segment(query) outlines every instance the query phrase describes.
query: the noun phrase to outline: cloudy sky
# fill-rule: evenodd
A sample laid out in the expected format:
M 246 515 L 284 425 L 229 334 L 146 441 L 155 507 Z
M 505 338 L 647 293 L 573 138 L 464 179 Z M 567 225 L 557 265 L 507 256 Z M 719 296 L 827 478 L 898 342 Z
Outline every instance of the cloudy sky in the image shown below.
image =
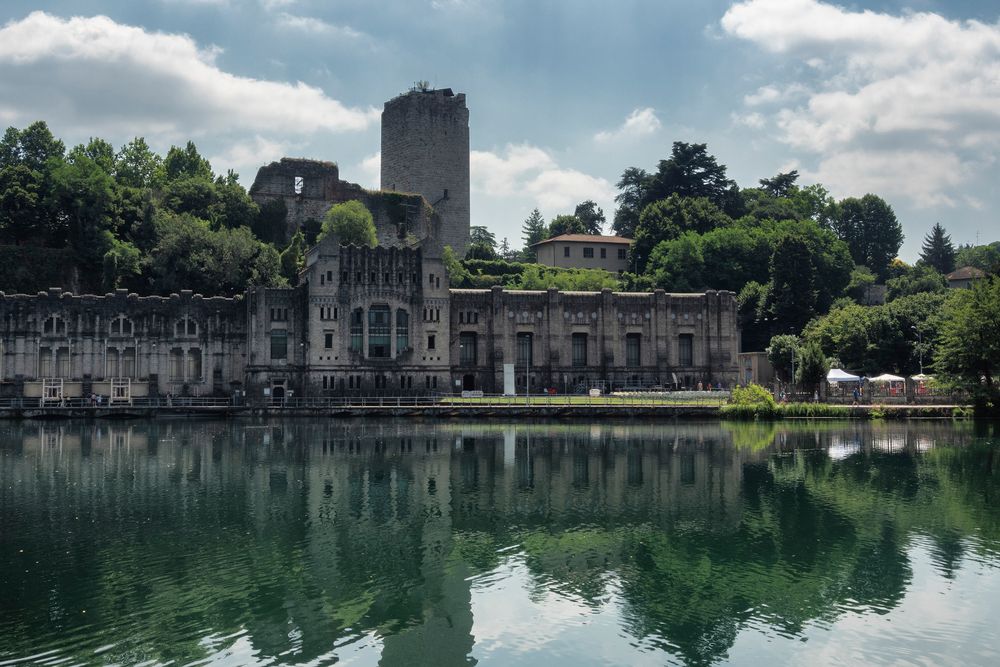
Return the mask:
M 784 170 L 798 168 L 805 183 L 821 182 L 837 197 L 876 192 L 891 202 L 907 233 L 902 256 L 913 261 L 926 231 L 939 220 L 959 243 L 1000 239 L 997 149 L 1000 144 L 1000 9 L 994 0 L 888 0 L 833 4 L 817 0 L 562 0 L 4 0 L 0 10 L 0 124 L 20 126 L 42 118 L 70 144 L 98 135 L 118 145 L 141 134 L 159 151 L 192 138 L 219 173 L 233 167 L 249 186 L 259 166 L 284 155 L 337 161 L 344 179 L 378 187 L 379 115 L 383 102 L 421 80 L 467 93 L 471 116 L 473 220 L 520 246 L 520 224 L 535 205 L 550 219 L 587 198 L 597 200 L 611 219 L 616 178 L 630 165 L 651 169 L 676 140 L 704 142 L 743 187 Z

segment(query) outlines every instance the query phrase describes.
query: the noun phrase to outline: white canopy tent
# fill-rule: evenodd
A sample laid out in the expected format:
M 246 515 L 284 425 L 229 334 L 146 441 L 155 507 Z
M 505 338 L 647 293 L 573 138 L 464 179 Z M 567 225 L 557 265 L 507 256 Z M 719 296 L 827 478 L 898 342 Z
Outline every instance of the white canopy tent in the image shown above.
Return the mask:
M 903 377 L 898 376 L 886 373 L 872 378 L 871 377 L 869 381 L 873 383 L 892 383 L 903 382 L 905 381 Z
M 926 382 L 933 379 L 933 375 L 920 374 L 911 376 L 911 379 L 917 382 Z
M 830 369 L 827 375 L 827 381 L 831 383 L 850 382 L 860 382 L 860 377 L 846 372 L 841 369 Z

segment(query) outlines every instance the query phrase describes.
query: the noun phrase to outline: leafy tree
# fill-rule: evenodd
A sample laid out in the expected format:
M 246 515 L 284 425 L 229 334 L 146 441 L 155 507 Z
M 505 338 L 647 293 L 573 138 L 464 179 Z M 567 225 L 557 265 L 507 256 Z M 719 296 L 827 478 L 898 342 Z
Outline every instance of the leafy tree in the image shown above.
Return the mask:
M 148 259 L 148 271 L 153 291 L 159 293 L 169 293 L 185 289 L 191 289 L 206 295 L 235 295 L 252 286 L 284 286 L 288 284 L 282 276 L 279 254 L 273 247 L 258 240 L 245 228 L 212 230 L 207 222 L 188 215 L 179 215 L 163 211 L 157 217 L 158 242 Z
M 887 293 L 887 301 L 891 301 L 901 297 L 924 292 L 944 292 L 947 288 L 947 281 L 944 276 L 936 271 L 931 265 L 919 264 L 900 276 L 886 281 Z
M 542 215 L 538 208 L 534 208 L 522 225 L 522 238 L 524 242 L 524 253 L 527 259 L 532 262 L 536 261 L 537 255 L 536 251 L 532 246 L 546 238 L 547 229 Z
M 817 271 L 808 246 L 803 239 L 793 236 L 786 236 L 778 243 L 771 258 L 771 281 L 768 311 L 785 330 L 800 331 L 814 315 L 817 297 L 816 284 Z
M 816 391 L 825 379 L 830 368 L 828 360 L 818 342 L 811 341 L 800 347 L 800 353 L 796 360 L 796 382 L 807 391 Z
M 707 198 L 684 198 L 674 194 L 662 200 L 649 204 L 642 212 L 632 248 L 636 268 L 643 270 L 652 248 L 662 241 L 675 239 L 685 232 L 704 234 L 717 228 L 731 225 L 733 221 Z
M 292 287 L 298 285 L 298 273 L 302 266 L 304 259 L 305 238 L 302 231 L 297 231 L 293 236 L 289 244 L 280 254 L 281 274 Z
M 98 138 L 91 138 L 86 146 L 83 144 L 76 146 L 67 154 L 66 159 L 70 161 L 74 161 L 82 156 L 90 159 L 108 175 L 113 175 L 115 170 L 115 159 L 113 146 L 105 140 Z
M 0 168 L 0 233 L 4 242 L 9 243 L 20 244 L 29 239 L 44 235 L 41 212 L 39 208 L 39 192 L 42 186 L 40 174 L 21 164 L 17 164 Z
M 258 206 L 249 196 L 246 191 L 234 177 L 217 181 L 214 185 L 214 198 L 209 209 L 209 218 L 218 226 L 232 229 L 242 226 L 252 228 L 254 222 L 260 214 L 260 210 Z
M 847 243 L 855 263 L 867 266 L 883 281 L 887 276 L 889 263 L 897 254 L 904 238 L 902 228 L 890 206 L 881 198 L 872 194 L 867 194 L 860 199 L 848 197 L 839 203 L 832 221 L 833 228 L 837 235 Z
M 508 286 L 513 289 L 542 290 L 552 287 L 562 290 L 575 291 L 598 291 L 606 287 L 615 289 L 618 285 L 618 278 L 610 272 L 597 269 L 558 269 L 535 264 L 526 265 L 519 277 Z
M 650 187 L 651 177 L 645 170 L 634 167 L 630 167 L 623 172 L 622 176 L 616 185 L 619 191 L 615 198 L 618 207 L 615 212 L 612 228 L 615 234 L 627 238 L 633 238 L 639 222 L 640 215 L 647 202 L 647 193 Z
M 512 255 L 512 251 L 507 237 L 504 237 L 501 242 L 498 249 L 498 254 L 500 258 L 505 260 L 510 261 Z
M 846 294 L 857 303 L 863 304 L 867 301 L 869 289 L 876 283 L 877 279 L 876 275 L 867 266 L 856 266 L 851 273 L 850 281 L 846 290 Z
M 586 200 L 576 206 L 573 216 L 580 220 L 587 234 L 596 235 L 600 235 L 606 220 L 603 210 L 597 206 L 596 202 L 591 200 Z
M 558 215 L 549 224 L 547 234 L 547 238 L 553 238 L 561 235 L 570 234 L 586 234 L 587 232 L 581 220 L 575 216 L 569 215 Z
M 114 221 L 110 215 L 114 199 L 114 184 L 112 178 L 95 162 L 87 156 L 77 154 L 72 161 L 61 163 L 53 173 L 54 197 L 65 216 L 69 234 L 69 240 L 85 273 L 101 275 L 104 254 L 111 248 L 113 225 Z
M 670 158 L 659 161 L 657 172 L 651 177 L 643 202 L 643 206 L 674 194 L 684 197 L 706 197 L 719 208 L 730 215 L 740 215 L 743 211 L 743 205 L 735 182 L 727 178 L 725 166 L 718 163 L 715 157 L 707 153 L 707 144 L 692 144 L 674 141 Z
M 485 226 L 472 226 L 470 229 L 470 245 L 466 253 L 466 258 L 473 259 L 493 260 L 498 258 L 496 250 L 496 242 L 495 235 L 489 231 Z
M 998 384 L 1000 369 L 1000 338 L 996 335 L 1000 326 L 1000 279 L 993 277 L 988 280 L 976 282 L 970 290 L 953 290 L 949 296 L 941 323 L 934 360 L 934 368 L 939 377 L 946 382 L 972 391 L 979 407 L 997 416 L 1000 412 L 1000 388 Z
M 986 245 L 963 245 L 956 252 L 956 267 L 972 266 L 978 268 L 988 273 L 1000 274 L 1000 240 Z
M 259 214 L 251 222 L 251 229 L 256 237 L 265 242 L 275 245 L 283 245 L 287 237 L 287 208 L 283 199 L 273 199 L 266 202 L 259 207 Z M 322 228 L 317 234 L 317 240 L 322 236 Z
M 327 212 L 324 217 L 322 230 L 319 236 L 320 241 L 328 234 L 334 234 L 339 237 L 340 243 L 346 245 L 357 245 L 375 247 L 378 243 L 377 234 L 372 215 L 362 203 L 352 200 L 332 206 Z
M 941 274 L 947 274 L 955 270 L 956 251 L 950 237 L 939 223 L 935 223 L 931 231 L 924 239 L 921 252 L 921 260 Z
M 675 292 L 693 292 L 704 288 L 704 259 L 702 251 L 702 238 L 693 232 L 687 232 L 676 239 L 659 243 L 652 251 L 647 271 L 656 287 Z
M 797 189 L 796 184 L 799 175 L 796 169 L 786 173 L 780 173 L 773 177 L 768 179 L 761 179 L 759 182 L 762 190 L 772 197 L 777 198 L 786 198 Z
M 160 157 L 151 151 L 144 138 L 136 136 L 132 141 L 122 147 L 115 157 L 114 173 L 117 182 L 121 185 L 137 188 L 147 188 L 152 186 L 153 180 L 157 172 L 162 169 L 162 161 Z
M 919 369 L 918 338 L 915 334 L 914 327 L 920 330 L 924 341 L 934 340 L 941 322 L 942 308 L 949 295 L 921 293 L 903 297 L 882 306 L 862 306 L 854 304 L 832 310 L 827 315 L 816 318 L 807 326 L 803 334 L 806 340 L 819 342 L 826 355 L 838 357 L 849 370 L 870 375 L 888 371 L 904 374 L 916 373 Z
M 175 146 L 170 148 L 163 162 L 163 177 L 167 183 L 184 178 L 191 178 L 212 181 L 213 175 L 209 161 L 201 156 L 193 142 L 188 141 L 183 149 Z
M 801 356 L 800 341 L 798 337 L 790 334 L 780 334 L 772 337 L 766 351 L 768 359 L 774 368 L 777 376 L 784 382 L 791 382 L 791 371 L 793 360 L 797 360 Z
M 138 248 L 130 243 L 114 239 L 111 243 L 111 248 L 105 253 L 102 263 L 102 286 L 105 291 L 111 291 L 120 287 L 139 276 L 142 270 L 142 253 Z
M 12 127 L 6 131 L 3 139 L 0 143 L 0 167 L 20 164 L 43 175 L 47 174 L 51 169 L 50 160 L 61 161 L 65 155 L 65 146 L 62 141 L 55 138 L 44 121 L 37 121 L 20 131 Z
M 211 180 L 198 176 L 192 177 L 182 176 L 168 182 L 164 188 L 161 202 L 163 207 L 175 213 L 182 214 L 187 213 L 204 220 L 210 220 L 212 207 L 215 200 L 215 185 Z
M 451 287 L 459 287 L 463 285 L 468 281 L 469 273 L 455 255 L 451 246 L 445 246 L 443 250 L 442 259 Z

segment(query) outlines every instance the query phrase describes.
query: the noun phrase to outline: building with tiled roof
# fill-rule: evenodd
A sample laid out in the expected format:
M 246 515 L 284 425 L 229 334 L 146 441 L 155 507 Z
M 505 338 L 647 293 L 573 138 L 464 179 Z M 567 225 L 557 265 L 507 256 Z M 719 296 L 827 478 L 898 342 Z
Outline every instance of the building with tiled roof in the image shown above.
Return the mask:
M 986 278 L 986 273 L 978 268 L 971 266 L 966 266 L 957 269 L 946 276 L 949 287 L 954 289 L 963 288 L 970 288 L 975 281 Z
M 537 262 L 544 265 L 563 268 L 576 268 L 601 269 L 615 273 L 621 273 L 628 269 L 628 251 L 633 239 L 616 236 L 589 235 L 583 234 L 564 234 L 533 244 L 537 255 Z

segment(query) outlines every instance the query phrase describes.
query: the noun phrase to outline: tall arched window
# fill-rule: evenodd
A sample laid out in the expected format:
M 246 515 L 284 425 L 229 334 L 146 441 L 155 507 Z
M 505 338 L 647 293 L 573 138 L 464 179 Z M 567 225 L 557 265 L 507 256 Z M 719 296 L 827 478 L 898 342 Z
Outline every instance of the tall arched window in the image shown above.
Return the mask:
M 112 319 L 110 323 L 110 336 L 132 336 L 134 329 L 132 321 L 123 315 L 119 315 L 118 317 Z
M 409 349 L 409 316 L 407 311 L 399 308 L 396 312 L 396 348 L 397 356 L 401 354 Z

